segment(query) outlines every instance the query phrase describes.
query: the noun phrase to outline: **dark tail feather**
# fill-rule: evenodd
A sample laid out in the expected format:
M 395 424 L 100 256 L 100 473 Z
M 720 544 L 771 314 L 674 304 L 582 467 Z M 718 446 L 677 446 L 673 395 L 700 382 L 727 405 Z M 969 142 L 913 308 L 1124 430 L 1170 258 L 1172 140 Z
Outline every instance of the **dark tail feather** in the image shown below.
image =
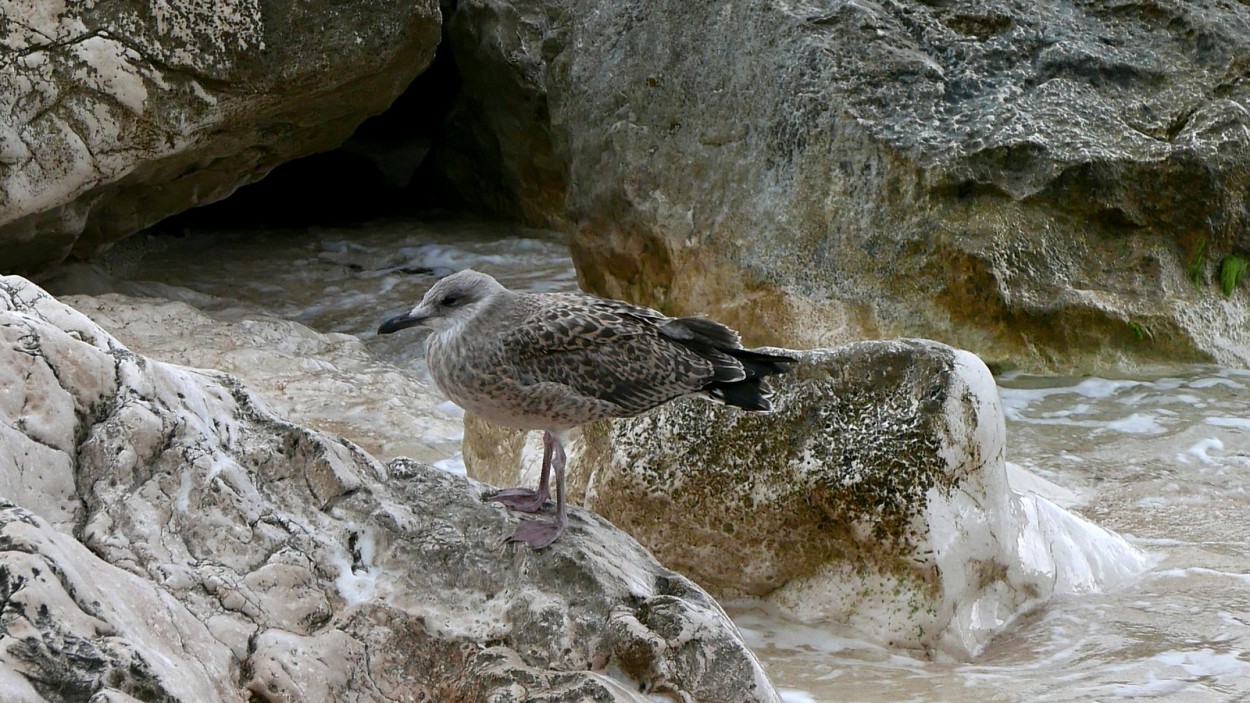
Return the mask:
M 725 404 L 753 411 L 768 411 L 772 409 L 771 402 L 767 399 L 771 392 L 764 379 L 751 379 L 728 383 L 714 382 L 706 387 L 705 392 L 708 397 Z
M 740 338 L 737 332 L 718 322 L 703 317 L 685 317 L 670 320 L 660 327 L 658 331 L 672 339 L 689 344 L 703 345 L 722 350 L 741 347 Z
M 698 317 L 687 317 L 670 320 L 658 328 L 660 333 L 697 353 L 713 364 L 714 377 L 703 389 L 704 394 L 714 400 L 748 410 L 767 411 L 772 407 L 767 397 L 772 393 L 765 377 L 787 372 L 797 358 L 755 350 L 743 349 L 737 332 L 715 321 Z
M 787 372 L 790 365 L 798 360 L 792 357 L 745 349 L 721 349 L 720 351 L 733 357 L 741 363 L 746 374 L 744 379 L 728 382 L 714 381 L 707 386 L 705 390 L 708 396 L 726 404 L 753 411 L 768 411 L 772 409 L 771 403 L 768 399 L 772 391 L 765 377 Z
M 797 359 L 787 356 L 747 349 L 723 349 L 719 350 L 737 359 L 742 363 L 748 379 L 762 378 L 771 375 L 786 373 L 789 369 L 789 364 L 795 363 Z

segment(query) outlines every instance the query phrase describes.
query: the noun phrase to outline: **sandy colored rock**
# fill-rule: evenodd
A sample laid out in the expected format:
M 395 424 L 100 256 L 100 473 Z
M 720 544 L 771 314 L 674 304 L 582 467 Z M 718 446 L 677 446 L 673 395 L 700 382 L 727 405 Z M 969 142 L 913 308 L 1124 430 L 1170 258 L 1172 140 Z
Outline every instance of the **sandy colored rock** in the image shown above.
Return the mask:
M 940 650 L 961 657 L 975 655 L 1014 618 L 1057 594 L 1112 587 L 1140 571 L 1146 558 L 1121 538 L 1086 522 L 1037 495 L 1012 490 L 1006 466 L 1004 421 L 996 387 L 986 366 L 970 353 L 922 340 L 859 343 L 829 350 L 786 352 L 800 358 L 792 373 L 775 378 L 774 413 L 748 414 L 697 400 L 676 401 L 638 417 L 584 427 L 570 461 L 570 494 L 638 539 L 659 559 L 722 597 L 765 597 L 801 621 L 852 626 L 872 640 L 903 649 Z M 466 421 L 465 456 L 470 475 L 485 471 L 503 485 L 520 465 L 532 470 L 542 456 L 532 437 L 521 447 L 501 429 L 485 430 L 480 419 Z M 501 435 L 510 440 L 492 461 L 489 446 Z M 1055 544 L 1082 545 L 1063 551 Z
M 540 553 L 505 545 L 517 518 L 481 499 L 489 487 L 403 458 L 384 465 L 348 441 L 283 420 L 233 376 L 157 362 L 134 353 L 83 316 L 19 277 L 0 278 L 0 365 L 10 376 L 33 361 L 55 373 L 4 387 L 0 470 L 10 483 L 33 446 L 64 454 L 70 476 L 22 473 L 29 490 L 0 508 L 5 596 L 0 611 L 0 699 L 60 701 L 67 690 L 84 700 L 256 701 L 335 700 L 645 702 L 653 691 L 700 700 L 780 701 L 722 608 L 697 586 L 655 562 L 636 542 L 591 513 L 575 510 L 566 539 Z
M 1240 367 L 1250 362 L 1250 295 L 1244 286 L 1226 299 L 1215 284 L 1225 256 L 1250 257 L 1249 222 L 1242 204 L 1250 193 L 1250 96 L 1239 65 L 1250 43 L 1250 14 L 1244 6 L 1152 0 L 1133 4 L 946 2 L 853 3 L 826 7 L 802 2 L 726 7 L 721 3 L 464 0 L 450 22 L 481 22 L 475 34 L 449 33 L 453 51 L 475 53 L 464 86 L 484 115 L 471 124 L 490 127 L 467 152 L 478 156 L 514 134 L 551 134 L 552 156 L 566 165 L 566 199 L 530 198 L 531 204 L 554 203 L 577 230 L 572 249 L 585 289 L 679 314 L 705 313 L 745 332 L 748 343 L 821 348 L 862 338 L 927 337 L 971 350 L 993 364 L 1061 370 L 1207 360 Z M 502 155 L 481 172 L 510 171 Z

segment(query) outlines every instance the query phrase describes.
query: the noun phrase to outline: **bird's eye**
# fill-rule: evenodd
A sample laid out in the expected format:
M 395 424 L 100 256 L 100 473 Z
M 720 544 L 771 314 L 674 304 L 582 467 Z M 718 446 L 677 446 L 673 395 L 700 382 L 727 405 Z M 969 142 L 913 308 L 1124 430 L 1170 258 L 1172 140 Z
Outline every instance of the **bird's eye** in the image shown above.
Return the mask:
M 446 296 L 442 299 L 440 304 L 445 307 L 453 307 L 458 304 L 459 300 L 454 296 Z

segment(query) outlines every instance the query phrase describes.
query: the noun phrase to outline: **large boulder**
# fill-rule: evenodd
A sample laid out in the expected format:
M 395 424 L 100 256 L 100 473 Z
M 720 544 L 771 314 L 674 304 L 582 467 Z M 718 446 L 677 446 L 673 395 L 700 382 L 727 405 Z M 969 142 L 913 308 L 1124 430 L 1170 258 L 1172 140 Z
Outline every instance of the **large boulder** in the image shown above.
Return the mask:
M 87 318 L 21 278 L 0 278 L 0 621 L 0 700 L 30 702 L 70 700 L 259 701 L 648 701 L 657 693 L 683 700 L 779 701 L 764 672 L 718 604 L 694 584 L 657 564 L 637 543 L 593 514 L 575 510 L 567 537 L 541 553 L 504 544 L 517 518 L 481 499 L 487 486 L 401 458 L 385 466 L 348 441 L 281 420 L 234 377 L 167 364 L 134 354 Z
M 707 312 L 743 330 L 748 341 L 811 348 L 867 337 L 923 336 L 971 350 L 993 363 L 1057 369 L 1170 360 L 1210 360 L 1237 365 L 1250 364 L 1250 298 L 1243 287 L 1226 300 L 1214 279 L 1235 270 L 1230 255 L 1250 260 L 1250 219 L 1243 204 L 1250 194 L 1250 91 L 1242 65 L 1250 44 L 1250 9 L 1241 4 L 1160 0 L 1102 5 L 1059 0 L 1032 3 L 952 2 L 759 3 L 729 7 L 717 1 L 462 0 L 451 22 L 478 21 L 475 33 L 450 33 L 452 51 L 474 55 L 464 66 L 467 96 L 483 113 L 460 131 L 486 130 L 471 153 L 480 156 L 517 134 L 544 135 L 518 144 L 548 143 L 567 170 L 562 214 L 577 227 L 572 249 L 585 288 L 678 313 Z M 517 172 L 505 154 L 497 169 Z M 561 202 L 545 193 L 532 204 Z
M 365 118 L 383 111 L 432 60 L 440 38 L 441 17 L 437 0 L 411 2 L 238 0 L 209 3 L 47 3 L 31 0 L 8 3 L 0 25 L 0 111 L 7 117 L 0 128 L 0 266 L 5 272 L 63 259 L 70 253 L 86 256 L 173 213 L 220 199 L 290 159 L 338 146 Z
M 1118 536 L 1097 527 L 1032 492 L 1013 490 L 1005 460 L 1004 418 L 995 383 L 986 366 L 971 353 L 921 340 L 858 343 L 835 349 L 792 353 L 800 359 L 791 373 L 775 379 L 774 413 L 748 413 L 696 400 L 674 402 L 635 418 L 586 426 L 570 455 L 571 496 L 632 534 L 661 560 L 720 596 L 762 596 L 804 622 L 850 625 L 875 641 L 904 649 L 939 650 L 961 657 L 975 655 L 1020 614 L 1057 595 L 1112 587 L 1145 568 L 1144 556 Z M 465 457 L 471 475 L 501 484 L 531 479 L 537 447 L 524 448 L 508 430 L 489 429 L 472 417 L 466 424 Z

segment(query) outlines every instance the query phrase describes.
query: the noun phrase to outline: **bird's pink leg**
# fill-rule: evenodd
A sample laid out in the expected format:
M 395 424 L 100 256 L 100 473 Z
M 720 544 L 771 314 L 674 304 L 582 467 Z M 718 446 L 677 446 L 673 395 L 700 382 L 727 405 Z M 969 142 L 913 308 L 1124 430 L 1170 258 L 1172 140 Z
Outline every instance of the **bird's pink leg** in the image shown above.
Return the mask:
M 564 531 L 566 524 L 566 508 L 564 494 L 566 457 L 562 442 L 553 438 L 555 446 L 554 456 L 552 462 L 556 479 L 556 495 L 557 499 L 556 516 L 553 521 L 533 520 L 523 520 L 509 539 L 513 542 L 524 542 L 534 549 L 541 549 L 553 543 Z
M 550 432 L 544 432 L 544 455 L 539 487 L 537 491 L 524 488 L 514 488 L 502 490 L 486 500 L 500 503 L 511 509 L 529 513 L 539 512 L 550 496 L 549 483 L 553 453 L 554 437 Z

